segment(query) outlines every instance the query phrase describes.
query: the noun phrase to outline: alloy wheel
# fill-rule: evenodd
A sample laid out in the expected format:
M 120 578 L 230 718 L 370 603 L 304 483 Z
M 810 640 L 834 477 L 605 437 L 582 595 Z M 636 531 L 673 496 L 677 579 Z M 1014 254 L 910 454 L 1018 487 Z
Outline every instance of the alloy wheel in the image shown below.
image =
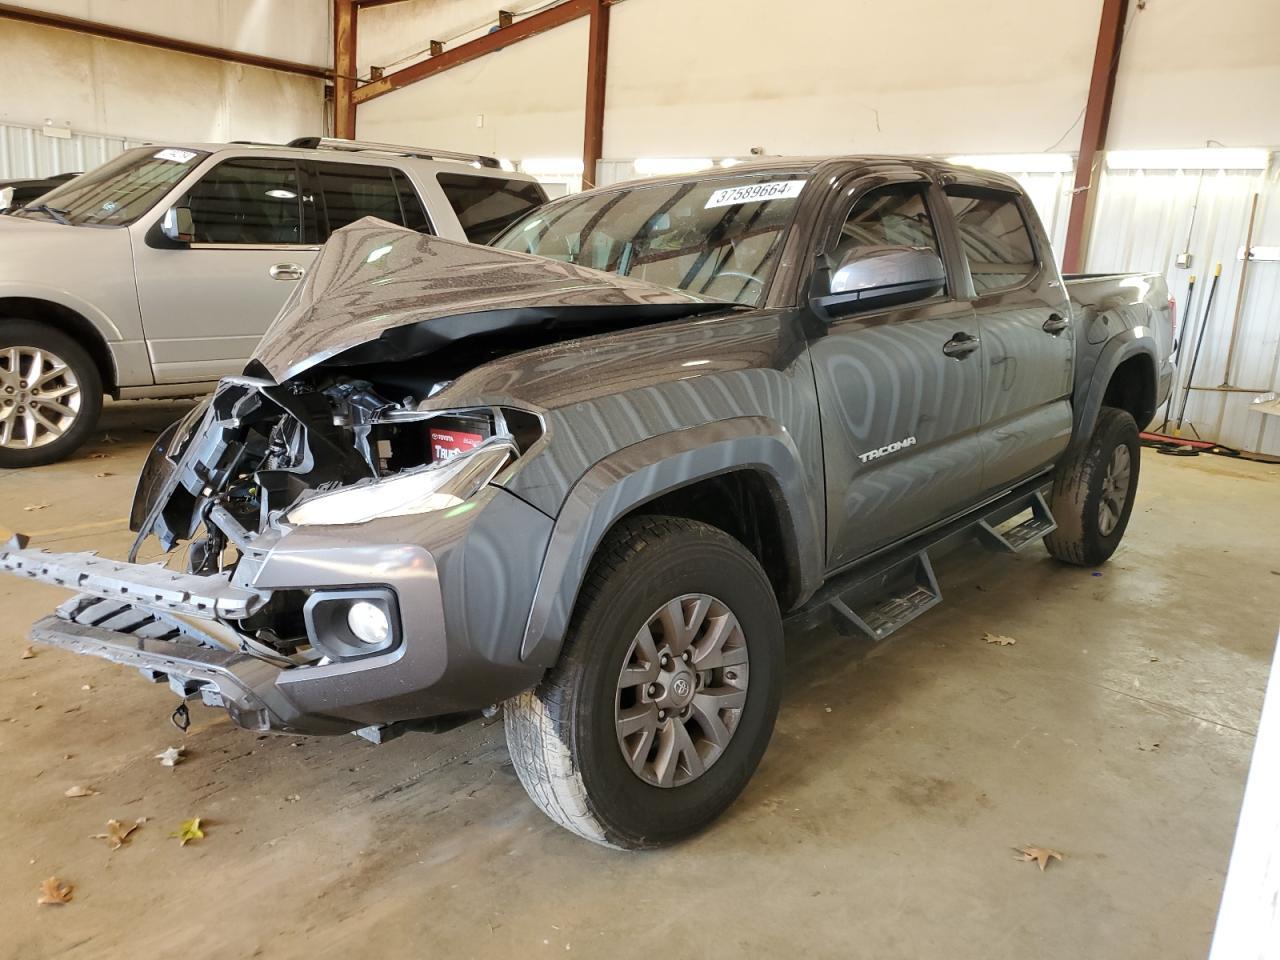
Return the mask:
M 615 703 L 615 726 L 620 750 L 633 772 L 650 785 L 667 788 L 684 785 L 705 773 L 723 754 L 735 732 L 746 701 L 749 672 L 749 656 L 745 636 L 736 616 L 723 602 L 705 594 L 687 594 L 670 600 L 652 614 L 637 633 L 622 664 Z
M 44 446 L 63 436 L 79 416 L 83 394 L 78 380 L 68 363 L 50 351 L 35 347 L 11 346 L 0 350 L 0 447 L 22 449 Z
M 1103 479 L 1098 520 L 1099 532 L 1104 536 L 1109 536 L 1119 524 L 1129 493 L 1131 469 L 1131 459 L 1128 445 L 1121 444 L 1114 449 Z

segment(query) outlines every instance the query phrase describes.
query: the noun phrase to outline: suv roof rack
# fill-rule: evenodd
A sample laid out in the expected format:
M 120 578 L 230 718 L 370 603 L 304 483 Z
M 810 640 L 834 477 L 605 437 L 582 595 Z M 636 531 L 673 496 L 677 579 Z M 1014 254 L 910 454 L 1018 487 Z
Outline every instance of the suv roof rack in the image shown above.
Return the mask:
M 498 159 L 489 156 L 428 148 L 422 148 L 399 145 L 324 137 L 302 137 L 289 141 L 286 145 L 290 147 L 308 149 L 325 149 L 354 152 L 373 151 L 384 152 L 424 159 L 440 159 L 460 161 L 484 167 L 499 169 L 501 165 Z

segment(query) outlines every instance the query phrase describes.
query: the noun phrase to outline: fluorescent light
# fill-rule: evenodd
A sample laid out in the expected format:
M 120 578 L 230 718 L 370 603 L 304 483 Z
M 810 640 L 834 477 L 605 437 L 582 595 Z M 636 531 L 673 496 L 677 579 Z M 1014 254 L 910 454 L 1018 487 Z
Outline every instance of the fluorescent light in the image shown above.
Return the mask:
M 1269 165 L 1270 155 L 1267 149 L 1231 148 L 1202 148 L 1174 150 L 1116 150 L 1106 152 L 1107 168 L 1121 170 L 1265 170 Z
M 567 175 L 580 176 L 583 172 L 583 162 L 581 158 L 528 158 L 520 161 L 520 166 L 522 171 L 535 176 L 542 175 Z
M 1070 154 L 1054 153 L 1029 154 L 967 155 L 949 157 L 948 162 L 977 168 L 1009 173 L 1070 173 L 1073 168 L 1073 160 Z
M 634 166 L 636 173 L 645 176 L 654 176 L 694 172 L 707 169 L 714 166 L 713 160 L 706 158 L 639 158 L 634 161 Z

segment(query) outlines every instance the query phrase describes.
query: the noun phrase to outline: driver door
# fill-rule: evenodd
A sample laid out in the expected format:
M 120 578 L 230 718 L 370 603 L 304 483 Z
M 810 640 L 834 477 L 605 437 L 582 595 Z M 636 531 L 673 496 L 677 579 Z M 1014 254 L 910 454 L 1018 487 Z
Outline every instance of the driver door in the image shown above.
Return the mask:
M 832 571 L 966 507 L 980 495 L 982 473 L 981 416 L 982 366 L 978 321 L 969 303 L 955 299 L 949 278 L 942 293 L 916 302 L 825 318 L 814 316 L 814 328 L 822 331 L 811 343 L 821 415 L 826 478 L 828 566 Z M 834 211 L 817 264 L 833 272 L 860 249 L 902 245 L 933 250 L 947 263 L 933 214 L 937 198 L 930 181 L 922 177 L 872 186 L 855 183 Z
M 194 242 L 178 248 L 134 240 L 134 253 L 137 284 L 144 329 L 157 383 L 205 382 L 240 372 L 266 329 L 311 264 L 319 250 L 312 197 L 301 187 L 298 168 L 293 160 L 267 157 L 239 157 L 225 160 L 206 172 L 177 204 L 191 209 Z

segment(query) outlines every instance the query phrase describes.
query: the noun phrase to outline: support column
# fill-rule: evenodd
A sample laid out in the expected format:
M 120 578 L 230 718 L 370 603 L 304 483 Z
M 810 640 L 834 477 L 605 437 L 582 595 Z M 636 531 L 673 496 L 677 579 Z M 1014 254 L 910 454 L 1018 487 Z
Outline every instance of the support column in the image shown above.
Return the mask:
M 1101 19 L 1082 130 L 1063 257 L 1063 272 L 1080 272 L 1085 261 L 1101 164 L 1100 154 L 1104 150 L 1129 0 L 1103 0 Z
M 353 139 L 355 135 L 356 117 L 356 107 L 353 97 L 356 84 L 356 14 L 354 0 L 334 0 L 334 136 L 340 138 Z
M 589 189 L 595 186 L 598 161 L 602 157 L 609 28 L 609 5 L 607 0 L 592 0 L 589 16 L 589 39 L 586 84 L 585 122 L 583 156 L 583 189 Z

